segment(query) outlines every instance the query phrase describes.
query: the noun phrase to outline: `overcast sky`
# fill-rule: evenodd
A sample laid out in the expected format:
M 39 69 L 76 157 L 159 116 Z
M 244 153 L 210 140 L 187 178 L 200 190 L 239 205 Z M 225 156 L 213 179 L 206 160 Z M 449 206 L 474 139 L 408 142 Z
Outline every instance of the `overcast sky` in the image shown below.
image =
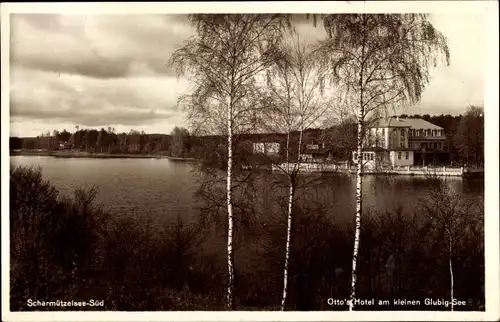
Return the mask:
M 119 131 L 128 131 L 132 128 L 150 133 L 168 133 L 177 125 L 185 125 L 184 114 L 176 108 L 176 98 L 186 90 L 187 84 L 182 78 L 178 79 L 165 65 L 172 51 L 194 32 L 183 15 L 87 15 L 12 14 L 11 18 L 10 59 L 10 97 L 11 135 L 22 136 L 34 136 L 53 129 L 74 131 L 76 125 L 85 128 L 115 127 Z M 442 66 L 433 71 L 433 77 L 418 106 L 402 113 L 444 113 L 457 114 L 463 112 L 469 104 L 483 105 L 483 66 L 485 45 L 483 16 L 475 14 L 431 15 L 432 23 L 448 37 L 451 54 L 451 65 L 447 67 Z M 324 37 L 325 33 L 321 26 L 315 28 L 310 22 L 298 24 L 297 29 L 304 38 L 313 39 Z

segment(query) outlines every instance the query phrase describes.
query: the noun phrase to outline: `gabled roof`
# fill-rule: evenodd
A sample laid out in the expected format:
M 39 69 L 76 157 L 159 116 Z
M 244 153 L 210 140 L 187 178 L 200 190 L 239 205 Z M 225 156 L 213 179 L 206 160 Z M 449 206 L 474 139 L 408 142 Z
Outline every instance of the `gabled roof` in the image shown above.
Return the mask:
M 410 125 L 412 129 L 425 129 L 438 130 L 442 130 L 443 128 L 427 121 L 423 119 L 417 118 L 404 118 L 406 119 L 402 119 L 405 123 Z
M 401 128 L 424 129 L 438 130 L 442 130 L 443 128 L 436 125 L 425 120 L 417 118 L 402 118 L 390 117 L 386 119 L 385 118 L 381 118 L 373 123 L 370 127 L 375 128 L 399 127 Z
M 410 127 L 412 127 L 405 122 L 403 121 L 406 119 L 399 119 L 392 117 L 388 118 L 381 118 L 375 121 L 371 124 L 370 123 L 370 127 L 377 128 L 397 127 L 401 127 L 405 128 Z

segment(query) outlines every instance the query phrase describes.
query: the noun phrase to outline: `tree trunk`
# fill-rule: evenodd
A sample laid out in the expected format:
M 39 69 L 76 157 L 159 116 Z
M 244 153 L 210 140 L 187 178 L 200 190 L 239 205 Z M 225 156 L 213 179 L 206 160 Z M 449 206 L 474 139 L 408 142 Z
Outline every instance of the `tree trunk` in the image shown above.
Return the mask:
M 228 150 L 227 173 L 227 200 L 228 222 L 227 257 L 228 255 L 228 278 L 227 301 L 227 305 L 230 310 L 234 308 L 233 296 L 234 288 L 234 265 L 233 242 L 233 228 L 234 220 L 232 210 L 232 153 L 233 155 L 232 146 L 232 104 L 230 104 L 228 110 L 227 120 L 228 132 Z
M 287 238 L 285 254 L 284 277 L 283 295 L 282 296 L 281 310 L 284 311 L 286 307 L 287 303 L 288 295 L 288 287 L 289 265 L 289 260 L 291 249 L 291 239 L 292 219 L 292 215 L 294 192 L 294 178 L 290 177 L 289 195 L 288 210 L 287 233 Z
M 297 164 L 297 172 L 300 168 L 301 154 L 301 148 L 303 136 L 303 129 L 301 128 L 299 135 L 298 149 Z
M 350 311 L 354 310 L 355 289 L 357 277 L 356 269 L 358 256 L 360 237 L 361 224 L 362 202 L 362 144 L 363 122 L 363 112 L 361 108 L 358 122 L 357 145 L 357 163 L 356 167 L 357 171 L 356 178 L 356 221 L 355 232 L 354 247 L 352 263 L 352 277 L 351 292 L 349 306 Z
M 449 241 L 449 261 L 450 281 L 450 291 L 451 307 L 451 311 L 454 311 L 454 306 L 453 302 L 454 296 L 454 279 L 452 261 L 452 238 L 450 230 L 448 226 L 447 233 L 448 231 Z

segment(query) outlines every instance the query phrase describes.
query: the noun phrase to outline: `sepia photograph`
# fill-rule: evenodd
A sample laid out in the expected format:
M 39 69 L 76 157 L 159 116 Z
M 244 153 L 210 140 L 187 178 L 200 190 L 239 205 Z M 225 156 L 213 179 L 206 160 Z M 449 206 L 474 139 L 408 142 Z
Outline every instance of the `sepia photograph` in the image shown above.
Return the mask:
M 112 319 L 111 313 L 151 312 L 136 319 L 155 319 L 154 311 L 176 314 L 156 318 L 164 320 L 327 319 L 370 319 L 407 317 L 454 320 L 499 318 L 498 305 L 498 3 L 485 1 L 409 2 L 328 2 L 317 2 L 195 3 L 37 4 L 2 5 L 2 93 L 2 312 L 2 320 L 53 319 L 60 312 L 65 320 Z

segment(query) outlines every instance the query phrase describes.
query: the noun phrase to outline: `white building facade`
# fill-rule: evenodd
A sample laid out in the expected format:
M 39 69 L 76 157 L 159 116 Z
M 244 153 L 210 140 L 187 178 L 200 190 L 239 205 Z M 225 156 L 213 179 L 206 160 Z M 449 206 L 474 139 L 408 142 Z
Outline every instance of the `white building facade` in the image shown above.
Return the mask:
M 387 119 L 380 119 L 372 125 L 367 127 L 363 142 L 363 153 L 362 158 L 364 167 L 368 169 L 372 169 L 392 167 L 410 166 L 416 164 L 415 154 L 427 150 L 435 150 L 444 149 L 445 134 L 443 128 L 421 119 L 392 117 Z M 353 162 L 357 164 L 357 152 L 353 152 Z

